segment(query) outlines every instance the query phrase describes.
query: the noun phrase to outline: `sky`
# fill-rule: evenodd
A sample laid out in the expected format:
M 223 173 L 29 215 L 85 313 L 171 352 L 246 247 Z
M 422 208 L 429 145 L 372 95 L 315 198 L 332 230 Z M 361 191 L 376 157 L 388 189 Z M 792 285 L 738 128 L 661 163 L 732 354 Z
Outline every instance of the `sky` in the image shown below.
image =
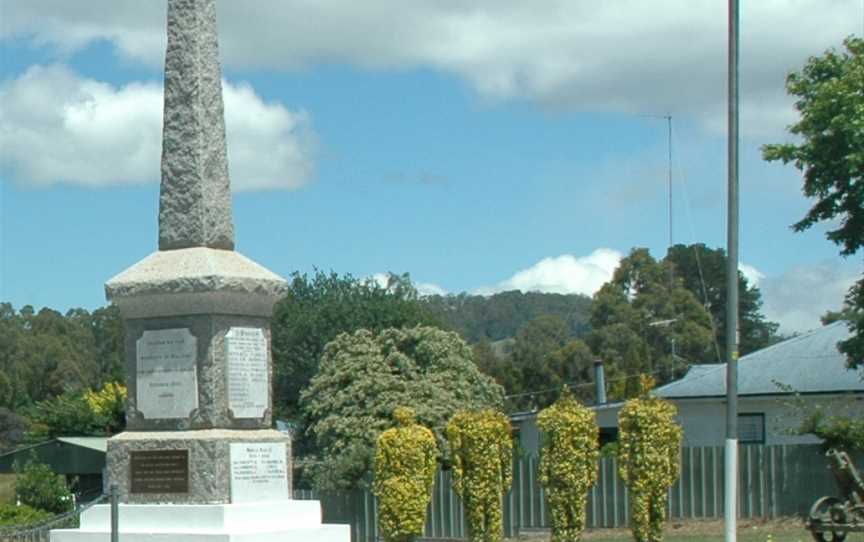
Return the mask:
M 282 276 L 323 270 L 369 277 L 408 272 L 423 293 L 490 293 L 507 290 L 594 294 L 632 247 L 647 247 L 660 258 L 670 242 L 668 174 L 672 174 L 671 241 L 726 247 L 726 2 L 718 0 L 423 0 L 217 1 L 217 5 L 229 160 L 237 250 Z M 166 1 L 162 0 L 0 0 L 0 302 L 61 310 L 104 306 L 104 282 L 156 250 Z M 814 203 L 803 196 L 800 170 L 761 159 L 761 145 L 791 140 L 785 129 L 797 116 L 784 87 L 785 75 L 830 47 L 841 48 L 843 37 L 864 32 L 863 0 L 762 0 L 741 3 L 741 74 L 740 257 L 743 272 L 763 291 L 763 312 L 788 334 L 818 327 L 820 314 L 840 307 L 846 290 L 861 272 L 860 256 L 844 259 L 825 237 L 830 223 L 796 234 L 790 228 Z M 672 117 L 670 169 L 667 116 Z

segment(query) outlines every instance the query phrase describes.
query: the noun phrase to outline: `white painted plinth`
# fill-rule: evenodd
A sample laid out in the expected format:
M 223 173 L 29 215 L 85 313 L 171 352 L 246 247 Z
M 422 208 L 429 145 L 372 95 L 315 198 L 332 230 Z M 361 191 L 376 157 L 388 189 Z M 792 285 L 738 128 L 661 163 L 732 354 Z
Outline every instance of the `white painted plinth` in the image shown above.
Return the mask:
M 119 509 L 119 542 L 315 542 L 350 542 L 350 527 L 346 525 L 325 525 L 321 523 L 321 510 L 319 501 L 286 500 L 273 502 L 205 505 L 149 504 L 120 504 Z M 110 505 L 97 505 L 82 513 L 79 529 L 52 530 L 50 538 L 51 542 L 110 542 Z

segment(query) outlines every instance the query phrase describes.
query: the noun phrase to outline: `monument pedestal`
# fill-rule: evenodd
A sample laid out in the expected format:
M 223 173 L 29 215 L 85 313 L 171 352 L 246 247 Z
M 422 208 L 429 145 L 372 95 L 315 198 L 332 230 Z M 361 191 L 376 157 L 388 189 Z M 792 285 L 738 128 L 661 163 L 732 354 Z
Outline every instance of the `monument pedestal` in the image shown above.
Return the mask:
M 122 503 L 220 504 L 290 499 L 291 477 L 291 452 L 290 437 L 276 430 L 240 430 L 212 429 L 210 430 L 151 432 L 125 432 L 108 440 L 107 465 L 108 477 L 117 487 Z
M 346 525 L 325 525 L 321 523 L 321 510 L 319 501 L 284 500 L 271 502 L 254 502 L 238 504 L 196 505 L 163 504 L 157 505 L 135 504 L 120 504 L 119 509 L 119 542 L 344 542 L 350 540 L 350 527 Z M 51 531 L 51 542 L 110 542 L 110 505 L 96 505 L 82 514 L 80 528 Z

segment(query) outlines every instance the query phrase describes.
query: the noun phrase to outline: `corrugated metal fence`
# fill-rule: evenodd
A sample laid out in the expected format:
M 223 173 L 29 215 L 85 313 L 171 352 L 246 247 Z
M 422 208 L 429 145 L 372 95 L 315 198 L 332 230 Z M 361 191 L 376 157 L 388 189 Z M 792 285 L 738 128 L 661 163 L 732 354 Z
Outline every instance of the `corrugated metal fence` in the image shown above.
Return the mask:
M 774 518 L 806 514 L 813 502 L 822 495 L 836 495 L 837 489 L 820 447 L 813 445 L 777 446 L 742 445 L 740 449 L 739 518 Z M 669 517 L 678 519 L 699 518 L 719 518 L 723 516 L 724 451 L 722 447 L 694 447 L 683 449 L 681 475 L 669 491 Z M 514 482 L 503 503 L 505 536 L 513 536 L 521 530 L 549 528 L 549 518 L 542 489 L 537 480 L 538 460 L 533 457 L 514 460 Z M 325 523 L 350 523 L 353 542 L 373 542 L 378 539 L 376 515 L 376 501 L 372 493 L 361 491 L 316 493 L 311 491 L 295 490 L 295 499 L 321 499 Z M 588 528 L 627 526 L 629 519 L 628 491 L 618 476 L 616 459 L 604 457 L 600 463 L 599 479 L 588 495 L 587 510 Z M 459 497 L 452 491 L 449 472 L 439 472 L 430 507 L 424 536 L 428 538 L 466 538 L 464 515 Z M 864 454 L 854 458 L 856 466 L 864 464 Z

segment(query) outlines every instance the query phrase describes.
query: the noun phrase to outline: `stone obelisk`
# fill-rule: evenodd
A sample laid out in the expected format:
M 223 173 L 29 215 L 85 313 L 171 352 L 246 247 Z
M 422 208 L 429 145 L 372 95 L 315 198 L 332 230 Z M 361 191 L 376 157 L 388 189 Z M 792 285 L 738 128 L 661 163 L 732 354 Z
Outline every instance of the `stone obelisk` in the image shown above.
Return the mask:
M 290 501 L 291 446 L 289 436 L 272 429 L 272 368 L 270 320 L 275 302 L 286 292 L 288 282 L 235 251 L 216 25 L 215 0 L 168 0 L 163 132 L 158 250 L 106 282 L 106 297 L 118 306 L 126 324 L 125 344 L 128 388 L 127 431 L 108 440 L 107 467 L 108 483 L 119 489 L 121 541 L 182 540 L 195 532 L 195 540 L 281 540 L 300 527 L 305 538 L 348 542 L 348 526 L 321 525 L 318 501 Z M 96 506 L 82 515 L 81 529 L 52 531 L 52 542 L 107 540 L 107 506 Z

